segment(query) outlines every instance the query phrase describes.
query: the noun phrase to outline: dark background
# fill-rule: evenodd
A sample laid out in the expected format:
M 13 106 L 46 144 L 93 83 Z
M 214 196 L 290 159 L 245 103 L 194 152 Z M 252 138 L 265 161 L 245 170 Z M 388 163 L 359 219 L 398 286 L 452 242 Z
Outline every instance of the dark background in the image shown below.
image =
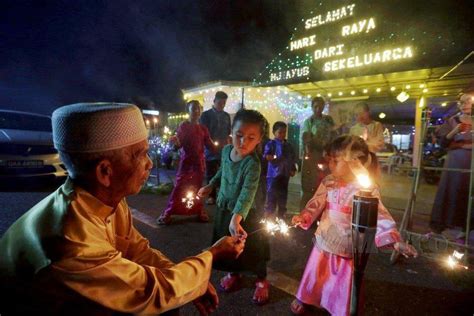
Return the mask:
M 138 103 L 142 106 L 167 111 L 179 111 L 184 109 L 181 89 L 212 80 L 251 80 L 256 72 L 273 57 L 274 52 L 286 43 L 293 18 L 298 15 L 298 9 L 295 1 L 254 0 L 215 1 L 177 0 L 128 1 L 122 0 L 97 1 L 1 1 L 0 9 L 0 108 L 39 112 L 49 114 L 60 105 L 86 101 L 126 101 Z
M 168 111 L 182 111 L 184 106 L 180 89 L 215 80 L 235 80 L 252 81 L 278 53 L 288 45 L 291 35 L 301 19 L 313 16 L 310 11 L 324 2 L 308 0 L 161 0 L 139 1 L 112 0 L 106 1 L 38 1 L 0 1 L 0 108 L 30 111 L 49 114 L 60 105 L 88 101 L 110 101 L 133 102 L 145 107 Z M 430 2 L 404 1 L 364 1 L 365 5 L 390 2 L 393 10 L 386 13 L 402 17 L 399 27 L 404 27 L 403 15 L 420 22 L 438 20 L 429 13 L 436 9 L 457 31 L 453 36 L 464 38 L 472 46 L 472 11 L 471 0 L 453 1 L 447 0 Z M 336 8 L 348 1 L 325 1 L 324 5 Z M 417 32 L 418 26 L 410 24 L 410 32 Z M 430 56 L 437 58 L 439 52 L 432 51 Z M 459 52 L 451 62 L 456 63 Z M 446 10 L 447 3 L 453 10 Z

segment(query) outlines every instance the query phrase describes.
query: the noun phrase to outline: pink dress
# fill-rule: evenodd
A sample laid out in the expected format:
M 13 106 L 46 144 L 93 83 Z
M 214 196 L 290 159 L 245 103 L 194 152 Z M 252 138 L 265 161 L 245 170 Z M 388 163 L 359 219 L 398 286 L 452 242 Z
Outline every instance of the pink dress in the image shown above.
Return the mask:
M 351 286 L 353 265 L 352 260 L 352 241 L 351 236 L 352 200 L 353 196 L 361 188 L 352 183 L 348 184 L 337 180 L 331 175 L 323 180 L 316 193 L 308 202 L 301 214 L 312 223 L 316 220 L 321 219 L 315 234 L 315 244 L 309 258 L 297 292 L 296 297 L 303 303 L 326 309 L 333 315 L 349 315 Z M 377 247 L 388 247 L 401 240 L 400 235 L 396 228 L 396 224 L 388 211 L 380 201 L 380 192 L 376 189 L 371 193 L 379 199 L 377 228 L 375 243 Z
M 187 215 L 200 214 L 203 210 L 203 206 L 202 201 L 198 199 L 194 199 L 194 204 L 191 208 L 187 208 L 185 203 L 182 200 L 188 192 L 192 192 L 196 196 L 199 189 L 202 185 L 205 169 L 204 146 L 211 150 L 214 148 L 208 130 L 203 124 L 193 124 L 186 120 L 178 126 L 177 135 L 181 147 L 180 152 L 180 161 L 177 173 L 175 186 L 168 201 L 168 205 L 163 214 L 164 216 L 177 215 Z

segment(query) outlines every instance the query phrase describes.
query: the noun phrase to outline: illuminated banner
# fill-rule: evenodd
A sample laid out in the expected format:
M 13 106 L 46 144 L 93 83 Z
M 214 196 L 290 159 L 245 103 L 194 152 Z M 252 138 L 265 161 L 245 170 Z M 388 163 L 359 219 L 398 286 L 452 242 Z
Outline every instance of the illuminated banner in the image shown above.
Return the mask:
M 306 15 L 296 27 L 295 31 L 284 50 L 268 64 L 264 71 L 260 73 L 253 82 L 258 85 L 266 85 L 335 79 L 340 78 L 454 65 L 473 48 L 474 42 L 470 40 L 474 31 L 472 19 L 465 11 L 469 12 L 469 0 L 462 0 L 455 2 L 447 0 L 435 2 L 427 6 L 425 2 L 409 1 L 332 1 L 315 2 L 314 7 L 309 7 Z M 452 14 L 459 13 L 454 24 Z

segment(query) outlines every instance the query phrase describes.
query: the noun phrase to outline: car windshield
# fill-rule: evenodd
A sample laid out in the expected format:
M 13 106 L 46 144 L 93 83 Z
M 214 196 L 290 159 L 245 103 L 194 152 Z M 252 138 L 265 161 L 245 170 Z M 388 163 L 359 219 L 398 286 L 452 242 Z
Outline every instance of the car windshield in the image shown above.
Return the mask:
M 31 115 L 23 113 L 3 112 L 0 111 L 0 129 L 14 129 L 35 131 L 39 131 L 52 132 L 51 122 L 50 118 L 46 117 Z

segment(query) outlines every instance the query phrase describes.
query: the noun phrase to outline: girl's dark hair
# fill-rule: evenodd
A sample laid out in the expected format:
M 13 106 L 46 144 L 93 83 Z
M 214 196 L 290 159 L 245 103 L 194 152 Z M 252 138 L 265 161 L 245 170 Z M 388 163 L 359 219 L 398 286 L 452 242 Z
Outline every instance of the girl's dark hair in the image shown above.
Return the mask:
M 327 155 L 333 156 L 344 152 L 349 149 L 348 147 L 352 144 L 351 149 L 350 147 L 351 152 L 358 151 L 363 154 L 359 159 L 364 166 L 369 159 L 369 156 L 371 160 L 370 165 L 366 167 L 370 175 L 373 179 L 377 179 L 380 173 L 378 161 L 376 156 L 374 153 L 370 152 L 366 143 L 361 137 L 350 135 L 341 135 L 335 139 L 329 144 L 326 147 L 325 151 Z
M 287 128 L 287 124 L 285 122 L 281 121 L 276 121 L 278 122 L 275 122 L 273 126 L 272 131 L 274 134 L 278 129 L 283 128 Z
M 260 128 L 261 134 L 263 137 L 265 130 L 265 119 L 263 115 L 259 112 L 255 110 L 244 109 L 240 109 L 236 114 L 233 121 L 232 125 L 232 129 L 234 128 L 235 124 L 239 121 L 246 124 L 255 124 L 259 126 Z
M 188 102 L 187 103 L 186 105 L 186 109 L 188 112 L 193 104 L 197 104 L 198 106 L 202 108 L 200 102 L 196 100 L 192 100 Z

